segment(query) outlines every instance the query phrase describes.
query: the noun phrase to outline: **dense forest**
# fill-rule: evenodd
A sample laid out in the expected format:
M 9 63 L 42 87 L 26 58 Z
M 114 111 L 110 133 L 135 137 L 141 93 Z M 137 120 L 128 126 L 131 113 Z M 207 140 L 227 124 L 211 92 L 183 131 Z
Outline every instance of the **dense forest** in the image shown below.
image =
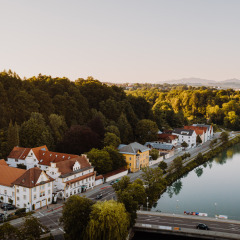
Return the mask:
M 14 146 L 33 147 L 46 144 L 49 150 L 79 154 L 87 152 L 93 148 L 102 149 L 111 146 L 115 147 L 120 143 L 129 143 L 133 141 L 143 142 L 153 140 L 158 129 L 180 127 L 191 122 L 212 123 L 234 130 L 240 130 L 239 121 L 240 107 L 239 103 L 240 93 L 231 89 L 227 90 L 219 90 L 201 87 L 197 88 L 182 86 L 174 86 L 165 88 L 153 87 L 138 84 L 138 89 L 125 90 L 121 87 L 104 84 L 92 77 L 86 79 L 80 78 L 73 82 L 66 78 L 54 78 L 40 74 L 31 78 L 22 80 L 17 74 L 9 70 L 0 73 L 0 157 L 6 157 Z

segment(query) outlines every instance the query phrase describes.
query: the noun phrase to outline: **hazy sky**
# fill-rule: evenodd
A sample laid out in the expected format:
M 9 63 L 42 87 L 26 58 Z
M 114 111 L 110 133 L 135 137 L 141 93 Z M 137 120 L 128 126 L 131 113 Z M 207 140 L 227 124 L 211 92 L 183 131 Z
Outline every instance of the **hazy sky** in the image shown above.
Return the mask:
M 100 81 L 121 82 L 153 82 L 190 77 L 196 77 L 217 80 L 222 80 L 232 78 L 240 78 L 240 0 L 120 0 L 43 0 L 39 1 L 29 0 L 0 0 L 0 32 L 0 70 L 11 69 L 23 77 L 30 77 L 39 73 L 52 76 L 67 77 L 72 80 L 82 77 L 92 76 Z

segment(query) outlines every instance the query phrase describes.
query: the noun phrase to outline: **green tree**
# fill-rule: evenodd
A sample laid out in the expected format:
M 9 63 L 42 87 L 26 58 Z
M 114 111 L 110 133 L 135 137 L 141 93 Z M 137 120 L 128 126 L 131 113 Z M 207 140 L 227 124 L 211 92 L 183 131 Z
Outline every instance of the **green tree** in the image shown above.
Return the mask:
M 117 123 L 119 131 L 120 131 L 121 142 L 126 144 L 132 141 L 133 139 L 133 133 L 132 128 L 127 119 L 125 115 L 125 114 L 122 113 L 119 118 Z
M 116 136 L 120 138 L 120 133 L 118 127 L 113 125 L 108 126 L 106 128 L 106 132 L 108 133 L 112 133 L 116 135 Z
M 138 141 L 143 144 L 146 142 L 148 142 L 156 140 L 158 129 L 158 128 L 156 123 L 152 121 L 147 119 L 143 119 L 138 122 L 136 128 L 136 133 Z
M 36 240 L 40 239 L 41 234 L 42 234 L 44 230 L 44 232 L 48 231 L 48 228 L 40 223 L 39 219 L 32 216 L 28 216 L 30 217 L 26 217 L 22 226 L 20 229 L 21 235 L 22 236 L 27 240 Z
M 197 157 L 196 155 L 195 161 L 199 164 L 203 163 L 204 159 L 203 155 L 201 154 L 203 153 L 198 153 Z
M 162 161 L 161 161 L 158 166 L 163 172 L 164 174 L 166 171 L 167 167 L 168 167 L 166 162 Z
M 181 157 L 177 157 L 173 160 L 173 164 L 176 171 L 180 171 L 182 169 L 183 165 L 182 158 Z
M 188 144 L 184 141 L 185 142 L 181 143 L 181 145 L 184 149 L 188 147 Z
M 50 150 L 53 146 L 53 138 L 51 134 L 51 132 L 49 128 L 46 124 L 42 114 L 34 112 L 31 115 L 30 119 L 22 124 L 21 126 L 19 136 L 20 134 L 20 140 L 21 146 L 26 147 L 37 147 L 43 145 L 47 145 Z
M 9 154 L 10 152 L 15 146 L 19 146 L 19 131 L 18 126 L 15 122 L 15 125 L 12 124 L 12 121 L 11 120 L 8 127 L 7 138 L 7 142 L 8 150 Z
M 220 136 L 221 141 L 224 143 L 228 142 L 229 138 L 229 133 L 227 132 L 222 132 Z
M 158 198 L 161 191 L 164 187 L 165 185 L 165 181 L 163 178 L 163 173 L 161 169 L 159 168 L 150 168 L 149 167 L 142 169 L 143 172 L 142 177 L 146 192 L 150 206 L 154 205 L 153 204 Z
M 62 141 L 64 135 L 67 130 L 67 125 L 65 121 L 64 116 L 60 116 L 56 114 L 52 114 L 50 115 L 49 116 L 49 124 L 51 131 L 52 135 L 54 139 L 55 144 Z
M 90 214 L 92 210 L 93 201 L 84 197 L 81 197 L 77 195 L 72 195 L 74 196 L 69 197 L 65 203 L 64 204 L 62 214 L 62 218 L 61 216 L 60 221 L 63 225 L 64 229 L 65 230 L 67 239 L 75 240 L 84 239 L 85 234 L 87 225 L 88 225 L 90 218 Z
M 119 154 L 119 150 L 111 146 L 108 146 L 103 149 L 104 151 L 108 152 L 109 155 L 111 160 L 112 160 L 112 170 L 114 170 L 118 169 L 122 167 L 126 167 L 127 165 L 126 161 L 125 161 L 124 157 L 120 152 Z
M 15 239 L 20 239 L 20 233 L 18 229 L 10 224 L 10 223 L 7 222 L 1 225 L 0 226 L 0 240 L 6 240 L 10 239 L 8 240 Z
M 108 133 L 105 134 L 104 141 L 104 146 L 112 146 L 116 148 L 117 147 L 118 147 L 121 142 L 120 138 L 118 137 L 113 133 L 106 132 Z
M 200 136 L 198 135 L 197 134 L 196 140 L 197 144 L 201 144 L 202 142 L 202 140 Z
M 125 240 L 128 234 L 128 229 L 130 224 L 129 217 L 123 204 L 117 202 L 113 200 L 109 200 L 111 201 L 98 202 L 93 205 L 91 214 L 90 215 L 90 220 L 88 224 L 87 229 L 86 239 L 91 240 L 98 240 L 102 239 L 107 240 Z
M 159 155 L 159 151 L 156 149 L 152 149 L 151 151 L 150 149 L 149 155 L 152 156 L 153 161 L 154 160 L 158 159 Z
M 112 171 L 113 162 L 112 161 L 108 152 L 104 150 L 100 150 L 93 148 L 92 150 L 87 153 L 88 158 L 89 158 L 91 163 L 95 166 L 95 170 L 99 173 L 103 174 L 108 172 Z

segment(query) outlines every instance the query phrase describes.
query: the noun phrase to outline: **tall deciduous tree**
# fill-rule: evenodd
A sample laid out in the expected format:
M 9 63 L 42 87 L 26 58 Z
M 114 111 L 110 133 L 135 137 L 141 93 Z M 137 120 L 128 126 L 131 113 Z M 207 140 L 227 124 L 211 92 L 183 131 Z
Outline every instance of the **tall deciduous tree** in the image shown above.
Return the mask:
M 38 240 L 39 240 L 41 235 L 43 232 L 44 229 L 45 233 L 48 229 L 47 227 L 40 223 L 39 219 L 35 217 L 31 216 L 30 217 L 26 217 L 22 226 L 20 230 L 21 234 L 22 237 L 27 240 L 33 240 L 31 239 Z
M 77 195 L 73 195 L 66 201 L 63 207 L 62 216 L 60 220 L 63 225 L 64 229 L 66 233 L 67 239 L 75 240 L 79 240 L 84 239 L 86 228 L 90 219 L 90 214 L 92 210 L 93 201 L 84 197 L 81 197 Z
M 90 215 L 90 220 L 87 229 L 87 238 L 85 239 L 92 240 L 98 240 L 102 239 L 107 240 L 125 240 L 128 234 L 129 222 L 129 218 L 125 208 L 123 204 L 112 200 L 108 201 L 98 202 L 93 205 L 91 214 Z
M 108 152 L 104 150 L 99 150 L 94 148 L 92 149 L 87 154 L 88 158 L 89 158 L 91 163 L 95 166 L 95 170 L 99 173 L 103 174 L 111 171 L 112 169 L 112 165 L 113 165 L 112 161 Z
M 117 147 L 118 147 L 121 142 L 120 138 L 118 137 L 113 133 L 108 132 L 105 134 L 104 141 L 104 146 L 112 146 L 116 148 Z
M 119 118 L 117 123 L 119 131 L 120 131 L 121 141 L 123 143 L 128 143 L 132 141 L 133 139 L 133 133 L 132 128 L 127 119 L 125 115 L 125 114 L 122 113 Z
M 33 112 L 31 115 L 30 119 L 22 124 L 21 126 L 19 136 L 20 134 L 20 140 L 21 146 L 26 147 L 37 147 L 43 145 L 47 145 L 50 150 L 53 146 L 53 138 L 51 134 L 50 128 L 47 126 L 43 117 L 40 113 Z
M 16 122 L 14 126 L 12 123 L 12 121 L 10 121 L 7 134 L 7 138 L 8 152 L 9 152 L 14 148 L 12 147 L 19 146 L 19 128 Z
M 156 123 L 152 121 L 147 119 L 143 119 L 138 122 L 136 128 L 136 134 L 139 142 L 143 144 L 146 142 L 148 142 L 156 140 L 157 136 L 158 128 Z
M 20 233 L 18 229 L 10 224 L 10 223 L 7 222 L 5 223 L 4 224 L 0 226 L 0 240 L 5 240 L 20 239 Z

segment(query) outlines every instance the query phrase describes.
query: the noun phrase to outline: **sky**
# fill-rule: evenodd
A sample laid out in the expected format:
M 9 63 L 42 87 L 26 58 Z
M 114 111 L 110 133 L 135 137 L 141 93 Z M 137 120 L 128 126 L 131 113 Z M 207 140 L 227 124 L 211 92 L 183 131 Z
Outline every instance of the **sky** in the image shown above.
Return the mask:
M 239 0 L 105 0 L 43 0 L 39 1 L 27 0 L 0 0 L 0 71 L 11 69 L 21 77 L 31 77 L 40 74 L 55 77 L 66 77 L 73 81 L 79 78 L 85 78 L 91 76 L 103 82 L 153 83 L 191 77 L 195 77 L 213 80 L 222 80 L 234 78 L 240 79 L 240 16 L 239 12 L 240 6 Z

